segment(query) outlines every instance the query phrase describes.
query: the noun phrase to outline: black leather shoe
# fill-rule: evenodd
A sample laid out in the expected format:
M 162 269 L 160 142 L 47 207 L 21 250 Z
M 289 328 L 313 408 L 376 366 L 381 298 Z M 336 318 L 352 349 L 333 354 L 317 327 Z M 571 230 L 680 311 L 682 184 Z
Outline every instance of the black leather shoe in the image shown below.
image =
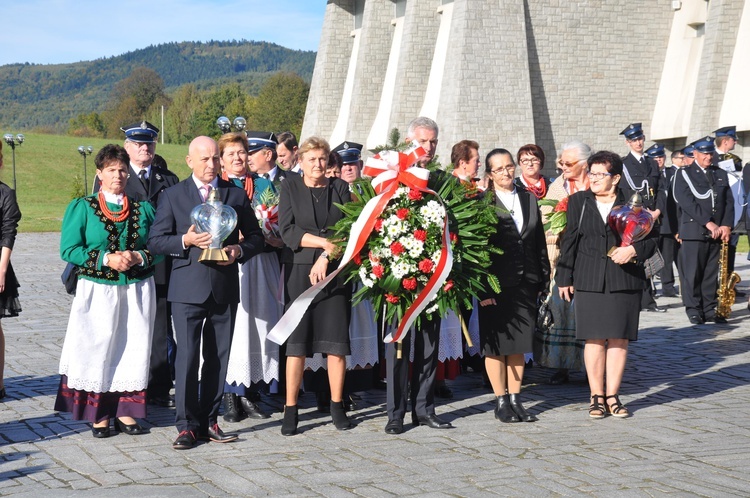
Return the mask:
M 215 423 L 207 429 L 205 434 L 201 435 L 201 439 L 219 443 L 226 443 L 238 440 L 238 435 L 233 433 L 229 434 L 225 434 L 220 428 L 217 423 Z
M 713 322 L 719 324 L 724 324 L 728 323 L 726 318 L 713 315 L 715 316 L 706 317 L 705 322 Z
M 386 434 L 395 435 L 403 433 L 404 430 L 403 425 L 403 420 L 389 420 L 385 427 L 384 431 Z
M 695 325 L 699 325 L 704 323 L 703 319 L 700 316 L 696 315 L 691 315 L 687 318 L 689 318 L 690 323 Z
M 261 410 L 259 406 L 253 401 L 243 396 L 238 396 L 238 397 L 242 410 L 249 418 L 258 419 L 267 419 L 271 417 Z
M 532 414 L 528 413 L 521 403 L 519 394 L 510 394 L 509 396 L 510 406 L 516 414 L 521 421 L 526 422 L 533 422 L 538 420 L 538 418 Z
M 175 406 L 175 400 L 173 395 L 168 394 L 163 396 L 154 396 L 148 398 L 148 404 L 157 406 L 170 408 Z
M 195 445 L 197 441 L 194 432 L 185 430 L 185 431 L 180 432 L 177 438 L 173 443 L 173 449 L 179 450 L 190 449 Z
M 0 389 L 0 399 L 2 399 L 6 397 L 6 391 L 4 387 Z
M 668 310 L 666 308 L 662 308 L 657 306 L 651 306 L 649 307 L 644 309 L 645 311 L 650 312 L 664 313 Z
M 436 415 L 432 414 L 425 416 L 417 416 L 414 414 L 412 414 L 412 424 L 415 426 L 426 426 L 433 429 L 446 429 L 453 428 L 452 424 L 441 419 Z
M 232 393 L 225 393 L 223 396 L 224 413 L 223 418 L 226 422 L 232 423 L 236 423 L 245 418 L 245 413 L 236 394 Z
M 510 405 L 509 395 L 505 395 L 496 397 L 495 418 L 499 420 L 504 423 L 509 423 L 520 422 L 521 420 L 517 414 L 513 410 Z
M 297 405 L 292 406 L 284 406 L 284 415 L 281 428 L 281 434 L 285 436 L 289 436 L 297 434 L 298 416 L 298 409 Z
M 104 427 L 94 427 L 92 424 L 92 434 L 94 438 L 106 438 L 110 437 L 111 433 L 110 430 L 110 426 L 108 425 Z
M 569 382 L 569 371 L 566 369 L 559 369 L 552 375 L 548 381 L 548 384 L 553 385 L 561 385 Z
M 670 289 L 664 289 L 662 293 L 663 298 L 664 297 L 678 297 L 679 294 L 677 292 L 674 288 Z
M 121 432 L 130 435 L 139 435 L 145 433 L 145 429 L 137 423 L 128 425 L 123 422 L 119 419 L 115 419 L 115 428 L 116 432 Z

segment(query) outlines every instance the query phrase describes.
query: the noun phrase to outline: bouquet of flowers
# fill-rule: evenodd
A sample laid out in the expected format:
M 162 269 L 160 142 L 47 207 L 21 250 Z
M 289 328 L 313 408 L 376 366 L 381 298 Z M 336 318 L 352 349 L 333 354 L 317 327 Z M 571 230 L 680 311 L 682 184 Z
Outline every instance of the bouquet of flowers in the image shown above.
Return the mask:
M 278 212 L 279 194 L 271 188 L 264 190 L 257 198 L 254 196 L 252 203 L 254 211 L 264 235 L 271 235 L 275 237 L 280 237 L 278 232 L 279 226 Z
M 537 202 L 541 206 L 549 206 L 553 207 L 553 211 L 546 215 L 547 222 L 544 225 L 545 231 L 550 231 L 555 235 L 560 234 L 565 228 L 567 224 L 567 217 L 568 197 L 561 200 L 549 199 L 542 199 Z
M 358 249 L 343 270 L 350 280 L 357 280 L 363 284 L 353 297 L 355 304 L 365 299 L 370 299 L 377 315 L 385 318 L 386 323 L 399 322 L 399 329 L 391 338 L 399 341 L 411 323 L 419 324 L 422 317 L 431 318 L 444 315 L 450 308 L 459 314 L 461 305 L 470 309 L 472 298 L 489 286 L 496 292 L 500 292 L 498 278 L 485 272 L 490 264 L 490 252 L 500 250 L 487 246 L 487 240 L 495 231 L 496 218 L 494 203 L 477 197 L 474 187 L 461 182 L 432 163 L 425 169 L 410 166 L 408 148 L 406 152 L 383 150 L 372 159 L 388 165 L 379 171 L 366 166 L 364 172 L 377 178 L 357 180 L 355 189 L 359 192 L 355 201 L 339 206 L 345 216 L 335 227 L 337 239 L 348 239 L 358 234 Z M 398 173 L 391 173 L 392 179 L 382 180 L 381 176 L 393 171 L 396 166 Z M 368 209 L 375 203 L 379 206 L 374 210 Z

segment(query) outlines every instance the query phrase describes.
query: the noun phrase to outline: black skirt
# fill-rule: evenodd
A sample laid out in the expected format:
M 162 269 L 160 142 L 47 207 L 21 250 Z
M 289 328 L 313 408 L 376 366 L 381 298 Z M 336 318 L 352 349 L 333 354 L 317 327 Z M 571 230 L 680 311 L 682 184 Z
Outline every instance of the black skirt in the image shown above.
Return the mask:
M 580 340 L 593 339 L 599 340 L 608 339 L 626 339 L 630 341 L 637 341 L 641 303 L 641 290 L 610 292 L 605 283 L 605 292 L 598 292 L 576 291 L 574 295 L 574 304 L 576 323 L 576 338 Z
M 480 342 L 484 356 L 501 356 L 527 353 L 533 351 L 533 343 L 535 320 L 537 311 L 536 302 L 539 284 L 523 284 L 515 287 L 504 287 L 501 293 L 493 296 L 497 304 L 488 306 L 479 307 Z
M 286 342 L 286 356 L 311 356 L 315 353 L 339 355 L 350 355 L 349 327 L 351 315 L 351 286 L 343 282 L 343 276 L 339 275 L 323 289 L 318 294 L 305 313 L 297 326 Z M 308 276 L 313 265 L 293 264 L 286 285 L 288 299 L 286 310 L 296 298 L 311 286 Z
M 5 289 L 0 295 L 0 318 L 11 317 L 16 317 L 22 311 L 18 297 L 19 296 L 18 289 L 20 287 L 11 264 L 10 263 L 6 274 Z

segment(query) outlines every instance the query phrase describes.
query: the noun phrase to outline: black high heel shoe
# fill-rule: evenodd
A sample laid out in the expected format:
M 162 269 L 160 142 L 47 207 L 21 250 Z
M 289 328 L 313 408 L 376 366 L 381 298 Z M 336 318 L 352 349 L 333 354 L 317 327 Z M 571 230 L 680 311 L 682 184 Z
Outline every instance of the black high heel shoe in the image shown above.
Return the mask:
M 122 432 L 129 435 L 139 435 L 145 432 L 142 426 L 137 423 L 128 425 L 123 422 L 119 419 L 115 419 L 115 428 L 116 432 Z
M 92 425 L 92 434 L 94 438 L 107 438 L 111 435 L 109 423 L 107 426 L 101 427 L 96 427 Z
M 353 425 L 350 420 L 346 414 L 346 412 L 343 401 L 336 402 L 330 401 L 330 412 L 332 419 L 333 423 L 337 430 L 347 430 L 352 429 Z

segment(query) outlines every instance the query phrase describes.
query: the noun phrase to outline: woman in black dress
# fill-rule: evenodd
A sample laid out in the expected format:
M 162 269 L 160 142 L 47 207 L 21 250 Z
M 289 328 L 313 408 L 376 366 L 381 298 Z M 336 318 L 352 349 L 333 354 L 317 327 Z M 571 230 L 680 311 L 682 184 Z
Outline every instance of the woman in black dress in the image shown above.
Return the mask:
M 17 232 L 18 223 L 22 217 L 16 200 L 15 191 L 4 183 L 0 182 L 0 318 L 18 316 L 21 309 L 18 297 L 18 289 L 19 285 L 10 262 L 11 255 Z M 1 324 L 0 327 L 0 400 L 6 396 L 6 391 L 4 386 L 5 340 Z M 0 141 L 0 169 L 3 164 L 2 145 Z
M 625 367 L 629 342 L 637 340 L 641 294 L 646 282 L 643 266 L 639 264 L 652 255 L 656 246 L 656 239 L 652 236 L 620 248 L 620 235 L 613 232 L 606 221 L 613 206 L 624 205 L 628 201 L 618 187 L 623 170 L 622 160 L 619 155 L 608 151 L 594 153 L 588 160 L 591 190 L 578 192 L 569 198 L 567 229 L 562 240 L 561 255 L 557 268 L 557 279 L 560 297 L 569 302 L 575 297 L 576 338 L 585 340 L 584 359 L 590 387 L 591 400 L 589 417 L 599 419 L 608 414 L 621 418 L 629 416 L 629 412 L 620 401 L 618 394 Z M 609 249 L 616 246 L 614 250 L 608 254 Z
M 485 359 L 485 367 L 496 398 L 495 417 L 503 422 L 536 421 L 536 417 L 525 410 L 519 398 L 525 363 L 523 354 L 532 350 L 538 297 L 549 287 L 550 268 L 547 253 L 543 223 L 535 196 L 513 183 L 515 166 L 511 155 L 506 149 L 494 149 L 486 157 L 485 173 L 491 176 L 491 186 L 498 211 L 497 232 L 489 239 L 488 243 L 503 250 L 503 255 L 492 254 L 492 265 L 488 271 L 498 278 L 502 291 L 499 295 L 491 292 L 481 296 L 479 312 L 480 338 Z
M 313 285 L 321 281 L 336 268 L 341 249 L 328 239 L 335 233 L 330 228 L 344 216 L 335 204 L 343 204 L 352 200 L 348 183 L 337 178 L 326 178 L 326 170 L 331 148 L 325 140 L 312 136 L 299 147 L 300 163 L 304 176 L 288 175 L 280 194 L 279 221 L 282 240 L 293 252 L 293 264 L 286 276 L 285 295 L 287 309 L 296 298 Z M 346 415 L 342 399 L 346 367 L 345 356 L 350 354 L 349 327 L 351 308 L 351 292 L 343 276 L 338 276 L 317 295 L 286 343 L 286 404 L 281 432 L 284 436 L 296 434 L 298 419 L 297 398 L 303 375 L 306 357 L 318 352 L 327 355 L 327 368 L 331 394 L 330 411 L 336 429 L 345 430 L 353 426 Z

